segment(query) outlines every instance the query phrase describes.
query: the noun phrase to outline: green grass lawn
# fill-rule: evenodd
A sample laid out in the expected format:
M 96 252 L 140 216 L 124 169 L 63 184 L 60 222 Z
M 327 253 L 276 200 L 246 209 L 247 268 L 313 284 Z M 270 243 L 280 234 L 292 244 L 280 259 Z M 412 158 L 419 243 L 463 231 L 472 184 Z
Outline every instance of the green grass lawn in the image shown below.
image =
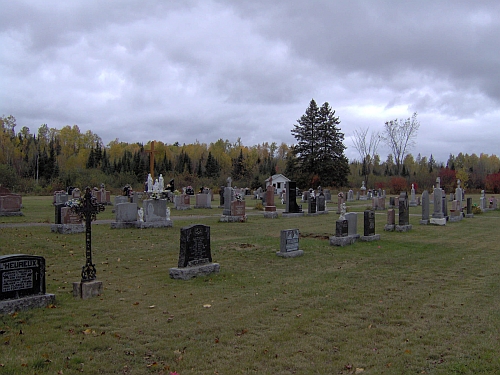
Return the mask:
M 441 227 L 419 225 L 420 207 L 411 207 L 413 230 L 407 233 L 383 232 L 387 212 L 376 212 L 376 228 L 381 237 L 380 241 L 343 247 L 329 246 L 328 236 L 334 234 L 336 213 L 314 217 L 266 219 L 257 211 L 249 210 L 248 223 L 218 223 L 220 209 L 179 211 L 172 210 L 173 228 L 112 230 L 109 224 L 94 224 L 92 230 L 93 259 L 96 264 L 98 279 L 104 283 L 104 295 L 88 300 L 72 298 L 72 282 L 79 281 L 81 268 L 84 264 L 85 234 L 65 235 L 51 233 L 48 225 L 0 228 L 0 254 L 25 253 L 44 256 L 47 264 L 47 292 L 56 294 L 56 306 L 0 316 L 0 374 L 74 374 L 78 373 L 165 374 L 175 371 L 179 374 L 487 374 L 500 373 L 500 211 L 493 211 Z M 186 281 L 170 280 L 169 268 L 177 266 L 180 227 L 195 223 L 210 225 L 213 260 L 221 265 L 221 273 Z M 53 222 L 52 197 L 27 197 L 23 199 L 25 217 L 1 218 L 2 223 Z M 300 247 L 305 253 L 303 257 L 287 259 L 278 258 L 280 230 L 298 228 L 301 233 Z M 348 205 L 351 211 L 362 211 L 367 205 L 358 201 Z M 98 219 L 113 219 L 112 207 L 107 207 Z M 358 233 L 362 233 L 363 217 L 358 215 Z M 255 200 L 247 200 L 247 207 L 254 207 Z M 328 209 L 335 211 L 333 203 L 328 203 Z

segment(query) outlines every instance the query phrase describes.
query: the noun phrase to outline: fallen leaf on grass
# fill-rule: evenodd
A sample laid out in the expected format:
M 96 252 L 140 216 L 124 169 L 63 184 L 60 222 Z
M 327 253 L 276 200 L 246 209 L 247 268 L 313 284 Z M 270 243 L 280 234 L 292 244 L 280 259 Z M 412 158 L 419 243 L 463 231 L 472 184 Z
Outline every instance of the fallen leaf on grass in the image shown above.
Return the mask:
M 204 304 L 203 307 L 206 308 L 211 308 L 211 305 L 209 304 Z
M 360 374 L 364 372 L 364 369 L 362 368 L 356 368 L 355 373 L 356 374 Z
M 242 335 L 247 333 L 248 331 L 248 329 L 244 329 L 240 332 L 238 332 L 237 331 L 236 336 L 242 336 Z
M 149 308 L 152 309 L 156 307 L 156 305 L 150 305 Z

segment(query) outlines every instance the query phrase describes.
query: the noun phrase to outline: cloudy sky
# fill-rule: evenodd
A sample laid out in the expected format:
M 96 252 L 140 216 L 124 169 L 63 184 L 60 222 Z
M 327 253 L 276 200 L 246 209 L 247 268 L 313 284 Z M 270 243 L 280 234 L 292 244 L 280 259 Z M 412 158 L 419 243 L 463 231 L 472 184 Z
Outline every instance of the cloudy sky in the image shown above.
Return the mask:
M 26 125 L 34 134 L 42 123 L 54 128 L 77 124 L 82 132 L 90 130 L 100 136 L 106 144 L 115 139 L 126 142 L 162 141 L 166 143 L 214 142 L 220 138 L 235 142 L 239 136 L 245 146 L 266 142 L 294 144 L 291 130 L 313 99 L 320 105 L 328 101 L 340 118 L 348 159 L 360 158 L 351 141 L 354 131 L 363 128 L 382 132 L 386 121 L 397 118 L 406 118 L 416 111 L 421 124 L 412 155 L 433 156 L 444 163 L 452 152 L 500 154 L 500 2 L 460 0 L 363 0 L 171 0 L 69 0 L 0 0 L 0 115 L 13 115 L 17 120 L 16 132 Z M 390 150 L 382 143 L 378 152 L 384 161 Z

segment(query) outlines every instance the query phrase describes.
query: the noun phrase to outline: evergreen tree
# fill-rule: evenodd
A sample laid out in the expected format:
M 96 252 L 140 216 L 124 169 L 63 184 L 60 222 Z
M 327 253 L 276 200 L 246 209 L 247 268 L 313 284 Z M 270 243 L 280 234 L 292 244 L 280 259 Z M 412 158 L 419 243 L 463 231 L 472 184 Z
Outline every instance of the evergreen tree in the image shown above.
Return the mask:
M 347 183 L 347 177 L 350 171 L 347 159 L 344 154 L 345 147 L 343 143 L 344 135 L 337 126 L 340 122 L 338 117 L 326 101 L 319 109 L 313 98 L 304 115 L 297 121 L 292 132 L 297 141 L 292 151 L 296 158 L 294 169 L 296 173 L 296 178 L 300 184 L 304 184 L 309 185 L 313 183 L 313 179 L 324 186 L 345 186 Z M 293 165 L 287 163 L 287 169 Z
M 210 151 L 209 151 L 205 167 L 205 171 L 206 177 L 211 178 L 218 178 L 220 174 L 220 167 L 217 161 L 212 155 Z
M 232 175 L 233 179 L 238 180 L 239 180 L 245 176 L 246 170 L 244 164 L 244 157 L 242 151 L 242 149 L 240 149 L 240 153 L 238 157 L 233 162 L 233 171 Z

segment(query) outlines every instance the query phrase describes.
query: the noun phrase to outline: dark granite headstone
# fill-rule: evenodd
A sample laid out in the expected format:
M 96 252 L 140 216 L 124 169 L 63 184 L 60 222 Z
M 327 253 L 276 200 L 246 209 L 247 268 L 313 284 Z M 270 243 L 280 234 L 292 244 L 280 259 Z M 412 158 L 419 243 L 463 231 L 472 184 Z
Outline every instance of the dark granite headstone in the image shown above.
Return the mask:
M 286 181 L 286 212 L 289 213 L 300 213 L 301 209 L 298 205 L 296 201 L 296 182 L 292 181 L 288 181 L 287 183 Z
M 399 225 L 409 225 L 409 205 L 407 192 L 401 192 L 399 199 Z
M 346 220 L 337 220 L 336 223 L 336 229 L 335 236 L 338 237 L 347 237 L 348 235 L 348 221 Z
M 299 249 L 299 229 L 287 229 L 285 230 L 281 230 L 280 237 L 280 251 L 276 252 L 277 256 L 288 258 L 302 256 L 304 251 Z
M 317 211 L 320 212 L 324 212 L 325 210 L 325 200 L 326 202 L 325 195 L 322 193 L 321 193 L 317 196 L 316 200 L 317 204 Z
M 55 224 L 62 224 L 61 217 L 61 209 L 66 206 L 65 205 L 64 203 L 56 203 L 55 205 L 54 203 L 55 213 Z
M 310 196 L 309 195 L 308 206 L 308 213 L 311 214 L 316 213 L 316 197 Z
M 468 197 L 467 200 L 467 213 L 468 215 L 472 214 L 472 198 Z
M 375 212 L 371 210 L 365 210 L 364 213 L 364 236 L 371 236 L 375 235 Z
M 45 294 L 45 259 L 39 256 L 25 255 L 6 255 L 0 257 L 0 300 L 15 299 L 27 296 Z
M 210 243 L 210 228 L 211 227 L 199 224 L 195 224 L 181 228 L 180 243 L 180 250 L 178 264 L 178 268 L 195 266 L 212 262 Z

